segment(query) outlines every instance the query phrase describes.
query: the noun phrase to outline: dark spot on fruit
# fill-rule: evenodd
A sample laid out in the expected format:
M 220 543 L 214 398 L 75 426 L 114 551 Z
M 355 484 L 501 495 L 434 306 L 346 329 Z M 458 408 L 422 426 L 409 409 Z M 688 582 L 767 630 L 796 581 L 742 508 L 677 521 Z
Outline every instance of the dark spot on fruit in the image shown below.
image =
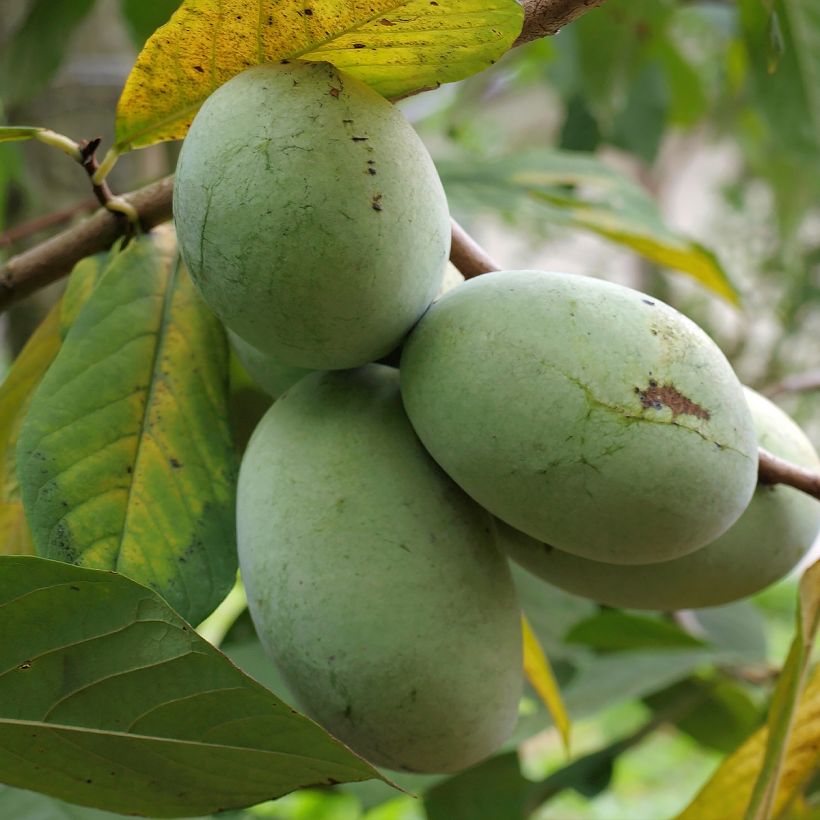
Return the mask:
M 651 300 L 647 299 L 642 299 L 642 302 L 648 305 L 653 306 L 655 305 L 655 302 Z
M 374 210 L 378 211 L 382 211 L 383 209 L 381 204 L 382 196 L 381 194 L 375 194 L 372 198 L 371 202 L 371 206 Z
M 338 99 L 339 96 L 341 92 L 341 89 L 333 87 L 331 87 L 329 92 L 332 97 L 336 99 Z
M 376 169 L 372 167 L 368 167 L 370 168 L 367 168 L 367 173 L 371 175 L 376 175 L 377 173 Z
M 666 384 L 659 386 L 656 380 L 650 379 L 646 390 L 635 389 L 644 408 L 660 410 L 665 406 L 672 410 L 673 418 L 682 415 L 691 415 L 704 420 L 710 420 L 711 413 L 681 393 L 672 384 Z
M 358 136 L 355 136 L 351 137 L 352 141 L 356 142 L 360 142 L 367 141 L 369 137 Z

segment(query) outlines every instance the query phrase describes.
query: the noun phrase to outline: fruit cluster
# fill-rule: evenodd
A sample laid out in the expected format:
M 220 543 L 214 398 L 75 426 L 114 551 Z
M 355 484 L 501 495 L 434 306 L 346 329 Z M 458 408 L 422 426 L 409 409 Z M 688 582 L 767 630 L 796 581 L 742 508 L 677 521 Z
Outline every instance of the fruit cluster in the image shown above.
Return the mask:
M 508 736 L 515 722 L 522 678 L 519 612 L 506 554 L 547 581 L 610 605 L 662 609 L 712 605 L 747 596 L 793 568 L 820 528 L 820 504 L 787 487 L 756 487 L 758 440 L 777 454 L 816 470 L 820 461 L 800 429 L 765 399 L 743 389 L 725 357 L 702 330 L 671 307 L 634 290 L 590 278 L 538 271 L 496 272 L 459 285 L 434 302 L 449 254 L 450 224 L 444 191 L 421 141 L 395 108 L 358 81 L 323 63 L 294 63 L 253 68 L 218 89 L 199 112 L 182 149 L 176 181 L 175 220 L 183 255 L 206 302 L 228 327 L 236 352 L 261 385 L 278 398 L 255 431 L 244 457 L 238 487 L 238 537 L 241 568 L 259 635 L 302 705 L 329 730 L 373 762 L 396 770 L 457 771 L 492 753 Z M 374 363 L 402 345 L 400 369 Z

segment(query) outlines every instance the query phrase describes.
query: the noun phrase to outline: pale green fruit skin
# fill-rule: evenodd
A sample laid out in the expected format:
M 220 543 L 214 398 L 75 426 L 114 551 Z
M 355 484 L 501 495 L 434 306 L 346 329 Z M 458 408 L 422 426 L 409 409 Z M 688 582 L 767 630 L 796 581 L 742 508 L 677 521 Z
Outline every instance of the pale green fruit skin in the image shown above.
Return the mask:
M 508 562 L 497 546 L 493 518 L 468 498 L 432 461 L 416 438 L 401 407 L 396 370 L 374 364 L 359 370 L 308 375 L 276 402 L 255 431 L 241 466 L 238 494 L 239 561 L 248 591 L 250 611 L 262 642 L 309 715 L 370 761 L 393 769 L 440 772 L 457 771 L 491 754 L 508 736 L 514 726 L 522 684 L 522 656 L 519 611 Z
M 408 338 L 401 362 L 402 393 L 407 413 L 418 435 L 438 463 L 475 500 L 511 526 L 570 553 L 611 563 L 634 564 L 673 559 L 704 546 L 731 526 L 749 503 L 756 483 L 757 459 L 753 422 L 737 378 L 722 353 L 701 329 L 669 306 L 636 291 L 597 279 L 538 271 L 495 272 L 467 282 L 436 301 Z
M 183 256 L 206 302 L 225 324 L 254 346 L 288 365 L 313 369 L 349 368 L 372 361 L 394 349 L 432 300 L 440 284 L 449 252 L 450 224 L 445 194 L 434 166 L 421 140 L 397 109 L 365 85 L 323 62 L 251 67 L 216 90 L 200 109 L 184 142 L 178 164 L 174 192 L 174 217 Z
M 712 543 L 689 555 L 661 563 L 637 566 L 620 566 L 587 560 L 544 545 L 506 527 L 501 528 L 503 547 L 516 562 L 544 580 L 567 591 L 611 606 L 652 610 L 689 609 L 722 605 L 752 595 L 780 579 L 796 566 L 812 545 L 820 530 L 820 502 L 804 493 L 783 485 L 759 485 L 748 508 L 732 527 Z M 776 455 L 814 471 L 820 470 L 820 458 L 803 432 L 785 413 L 767 399 L 747 388 L 747 399 L 754 418 L 760 445 Z
M 273 357 L 264 353 L 251 345 L 228 328 L 227 333 L 232 348 L 240 362 L 254 382 L 258 386 L 273 398 L 277 398 L 290 387 L 306 375 L 314 371 L 305 368 L 301 368 L 284 365 Z

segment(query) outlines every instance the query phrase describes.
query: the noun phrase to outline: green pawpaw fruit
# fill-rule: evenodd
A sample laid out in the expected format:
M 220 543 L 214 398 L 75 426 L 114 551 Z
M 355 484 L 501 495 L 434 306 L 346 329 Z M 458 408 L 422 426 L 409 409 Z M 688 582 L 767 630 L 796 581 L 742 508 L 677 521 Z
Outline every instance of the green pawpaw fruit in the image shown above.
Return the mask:
M 432 300 L 441 282 L 449 252 L 450 224 L 445 195 L 429 153 L 401 113 L 372 89 L 328 64 L 297 62 L 257 66 L 239 74 L 215 91 L 197 114 L 182 147 L 175 180 L 174 216 L 181 249 L 195 282 L 209 306 L 237 335 L 285 365 L 314 369 L 350 368 L 379 358 L 395 348 Z
M 301 380 L 274 403 L 251 438 L 241 469 L 238 492 L 238 532 L 240 563 L 248 594 L 250 611 L 260 637 L 289 686 L 309 714 L 366 759 L 392 769 L 434 772 L 458 771 L 491 754 L 505 740 L 515 723 L 522 682 L 522 654 L 519 610 L 507 560 L 497 547 L 493 517 L 467 497 L 434 463 L 415 436 L 402 408 L 395 369 L 371 364 L 359 370 L 312 374 Z
M 435 460 L 474 499 L 506 523 L 539 540 L 580 556 L 613 563 L 636 564 L 675 558 L 705 545 L 734 524 L 750 500 L 756 483 L 757 455 L 754 427 L 741 386 L 723 354 L 700 328 L 670 307 L 637 291 L 593 278 L 538 271 L 491 272 L 461 285 L 434 303 L 407 340 L 401 361 L 402 398 L 412 425 Z

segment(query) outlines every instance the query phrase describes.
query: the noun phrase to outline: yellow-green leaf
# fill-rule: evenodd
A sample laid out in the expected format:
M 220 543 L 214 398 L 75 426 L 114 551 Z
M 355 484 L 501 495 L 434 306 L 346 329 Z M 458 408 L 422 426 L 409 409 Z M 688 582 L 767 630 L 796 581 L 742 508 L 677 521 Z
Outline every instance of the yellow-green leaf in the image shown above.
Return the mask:
M 71 328 L 54 363 L 34 395 L 18 445 L 19 483 L 38 554 L 93 568 L 116 570 L 158 591 L 186 619 L 196 624 L 212 611 L 233 585 L 236 569 L 234 506 L 236 462 L 228 421 L 228 349 L 222 326 L 201 302 L 168 237 L 150 235 L 134 241 L 113 260 Z
M 729 756 L 677 820 L 720 820 L 745 817 L 750 820 L 778 817 L 796 796 L 799 790 L 820 765 L 820 666 L 816 667 L 804 692 L 803 685 L 820 617 L 820 561 L 807 570 L 801 581 L 796 633 L 772 700 L 767 726 L 757 731 Z
M 569 753 L 571 726 L 569 716 L 564 705 L 559 688 L 548 659 L 538 639 L 524 614 L 522 612 L 523 653 L 525 674 L 530 683 L 544 703 L 550 713 L 563 741 L 565 750 Z
M 253 65 L 290 59 L 327 61 L 359 78 L 389 99 L 464 78 L 489 66 L 510 48 L 523 24 L 523 8 L 513 0 L 345 0 L 185 0 L 173 17 L 148 40 L 127 81 L 117 109 L 115 145 L 119 153 L 165 140 L 181 139 L 204 100 L 230 78 Z
M 59 304 L 49 313 L 23 349 L 0 387 L 0 555 L 34 554 L 30 530 L 25 518 L 17 477 L 15 451 L 18 437 L 33 391 L 56 356 L 60 346 L 59 319 Z
M 16 449 L 19 433 L 35 389 L 58 353 L 62 340 L 94 287 L 108 258 L 107 253 L 84 259 L 75 266 L 69 278 L 66 290 L 60 302 L 54 306 L 23 349 L 0 387 L 0 555 L 34 554 L 34 547 L 29 526 L 24 513 L 16 469 Z
M 667 227 L 653 198 L 631 179 L 592 156 L 578 152 L 551 150 L 505 156 L 491 162 L 439 162 L 439 170 L 450 197 L 459 204 L 475 207 L 475 202 L 484 202 L 488 207 L 509 209 L 528 201 L 537 205 L 536 215 L 552 224 L 588 230 L 631 249 L 656 264 L 684 272 L 733 304 L 739 303 L 738 291 L 718 259 L 711 250 Z

